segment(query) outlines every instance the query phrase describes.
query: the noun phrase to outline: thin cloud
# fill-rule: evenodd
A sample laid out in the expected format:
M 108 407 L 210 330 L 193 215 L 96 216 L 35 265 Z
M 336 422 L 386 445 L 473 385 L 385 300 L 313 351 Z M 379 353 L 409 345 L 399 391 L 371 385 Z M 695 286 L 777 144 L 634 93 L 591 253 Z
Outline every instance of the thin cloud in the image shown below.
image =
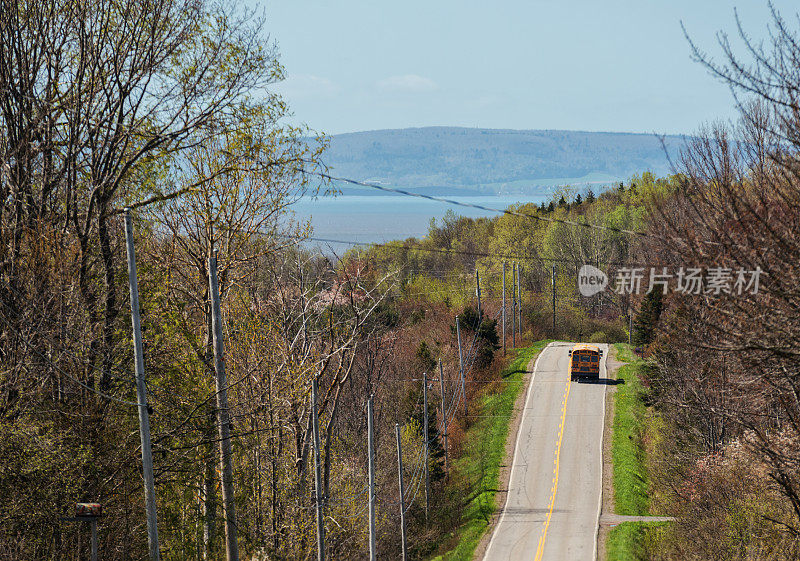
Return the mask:
M 438 84 L 432 80 L 428 78 L 413 74 L 392 76 L 378 82 L 377 85 L 379 89 L 386 91 L 416 93 L 421 93 L 434 91 L 438 89 Z

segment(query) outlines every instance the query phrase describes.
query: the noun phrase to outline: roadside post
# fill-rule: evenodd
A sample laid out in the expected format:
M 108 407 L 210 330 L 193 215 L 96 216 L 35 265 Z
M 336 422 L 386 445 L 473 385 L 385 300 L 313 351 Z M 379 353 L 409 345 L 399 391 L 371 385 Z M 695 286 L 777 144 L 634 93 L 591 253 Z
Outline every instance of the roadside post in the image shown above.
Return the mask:
M 90 526 L 91 538 L 91 561 L 98 561 L 98 542 L 97 523 L 99 518 L 102 517 L 102 505 L 98 503 L 76 503 L 75 517 L 62 517 L 62 520 L 69 521 L 88 522 Z

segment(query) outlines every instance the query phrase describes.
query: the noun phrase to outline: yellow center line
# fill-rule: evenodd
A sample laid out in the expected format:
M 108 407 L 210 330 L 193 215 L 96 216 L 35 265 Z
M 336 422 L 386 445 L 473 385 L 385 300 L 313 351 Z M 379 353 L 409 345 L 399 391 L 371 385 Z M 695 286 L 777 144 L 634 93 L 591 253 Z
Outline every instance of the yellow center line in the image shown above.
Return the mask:
M 554 463 L 554 472 L 553 483 L 548 511 L 546 518 L 538 544 L 535 561 L 540 561 L 543 555 L 545 541 L 553 510 L 558 484 L 559 470 L 560 452 L 564 431 L 567 407 L 567 402 L 571 385 L 571 380 L 567 382 L 563 403 L 561 419 L 556 447 Z

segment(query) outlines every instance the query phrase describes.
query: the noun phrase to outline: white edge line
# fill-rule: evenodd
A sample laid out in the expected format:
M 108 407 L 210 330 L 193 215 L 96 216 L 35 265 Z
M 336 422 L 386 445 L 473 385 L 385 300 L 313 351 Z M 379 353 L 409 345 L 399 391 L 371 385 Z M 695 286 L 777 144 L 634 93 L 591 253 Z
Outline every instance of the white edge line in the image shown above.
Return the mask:
M 500 518 L 492 532 L 492 536 L 483 557 L 484 561 L 486 561 L 490 552 L 495 538 L 504 520 L 507 510 L 508 503 L 511 493 L 511 486 L 517 466 L 517 456 L 519 451 L 520 437 L 524 420 L 532 394 L 532 389 L 539 361 L 546 351 L 555 342 L 551 342 L 542 349 L 534 362 L 533 371 L 528 386 L 519 429 L 517 432 L 511 470 L 509 477 L 509 482 L 507 494 Z
M 592 560 L 597 561 L 600 521 L 602 507 L 603 493 L 603 480 L 604 482 L 603 471 L 604 462 L 603 453 L 603 443 L 605 431 L 606 398 L 607 388 L 603 389 L 603 401 L 602 430 L 600 442 L 600 488 L 597 513 L 597 521 L 595 531 L 595 536 Z M 606 379 L 609 378 L 607 361 L 610 350 L 610 346 L 606 345 L 603 362 L 606 374 Z M 613 427 L 613 418 L 612 425 Z

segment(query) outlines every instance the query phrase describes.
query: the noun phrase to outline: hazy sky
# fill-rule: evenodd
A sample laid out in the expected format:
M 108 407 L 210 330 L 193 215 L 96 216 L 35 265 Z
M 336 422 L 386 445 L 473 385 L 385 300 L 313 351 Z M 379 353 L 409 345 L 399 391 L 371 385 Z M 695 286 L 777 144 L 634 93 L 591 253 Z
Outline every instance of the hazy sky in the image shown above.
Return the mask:
M 687 133 L 705 121 L 733 117 L 731 93 L 690 58 L 690 49 L 679 24 L 682 20 L 694 42 L 712 54 L 719 55 L 715 34 L 722 29 L 735 36 L 734 8 L 738 9 L 745 28 L 756 37 L 764 36 L 769 15 L 766 0 L 482 0 L 407 0 L 398 2 L 345 0 L 270 0 L 261 4 L 266 10 L 268 32 L 278 44 L 288 79 L 278 87 L 295 114 L 295 120 L 330 134 L 362 130 L 438 125 L 498 128 Z M 797 1 L 775 0 L 775 4 L 797 29 Z

